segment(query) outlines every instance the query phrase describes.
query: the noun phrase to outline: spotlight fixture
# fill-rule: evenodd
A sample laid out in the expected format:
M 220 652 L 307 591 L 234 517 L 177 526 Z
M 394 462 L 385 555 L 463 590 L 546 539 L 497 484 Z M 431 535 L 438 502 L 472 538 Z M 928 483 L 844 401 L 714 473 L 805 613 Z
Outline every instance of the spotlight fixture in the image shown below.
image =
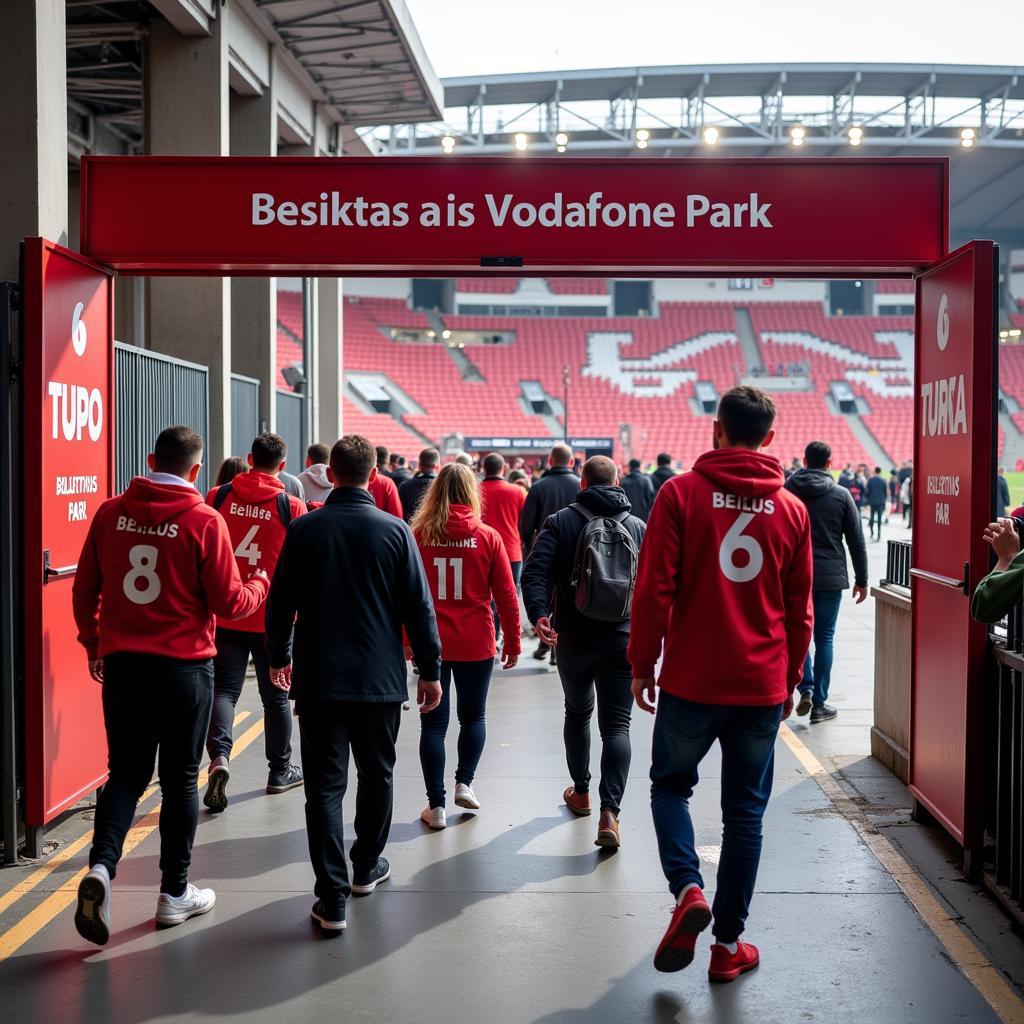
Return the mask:
M 854 125 L 849 128 L 848 133 L 848 139 L 851 146 L 857 146 L 861 145 L 863 134 L 863 130 L 861 127 Z
M 795 126 L 791 129 L 790 136 L 791 144 L 796 147 L 800 147 L 804 144 L 806 131 L 803 126 Z
M 559 131 L 555 135 L 554 140 L 557 147 L 561 147 L 562 152 L 566 146 L 569 140 L 568 135 L 564 132 Z
M 705 144 L 711 146 L 716 145 L 719 139 L 719 130 L 713 126 L 709 126 L 704 129 L 702 137 Z
M 444 153 L 448 154 L 452 153 L 456 145 L 456 141 L 454 137 L 446 134 L 441 139 L 441 146 Z
M 566 146 L 564 145 L 560 145 L 556 146 L 556 152 L 561 153 L 567 152 L 566 151 Z
M 451 338 L 451 329 L 444 329 L 442 332 L 442 339 L 447 340 Z
M 517 151 L 523 152 L 528 149 L 529 139 L 525 133 L 516 133 L 514 137 L 514 146 Z
M 638 139 L 636 142 L 636 147 L 642 150 L 648 148 L 649 144 L 648 140 L 642 139 Z
M 963 128 L 960 133 L 960 145 L 965 148 L 970 148 L 974 146 L 976 138 L 976 133 L 974 128 Z
M 639 141 L 649 141 L 650 133 L 648 129 L 641 128 L 636 131 L 636 139 Z

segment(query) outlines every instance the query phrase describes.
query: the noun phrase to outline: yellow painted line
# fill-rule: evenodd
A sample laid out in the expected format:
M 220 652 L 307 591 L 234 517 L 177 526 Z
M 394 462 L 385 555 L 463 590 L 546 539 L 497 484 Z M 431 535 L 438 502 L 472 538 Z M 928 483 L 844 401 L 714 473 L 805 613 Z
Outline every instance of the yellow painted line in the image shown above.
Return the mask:
M 1024 1001 L 985 954 L 949 915 L 924 881 L 889 840 L 873 827 L 859 808 L 817 758 L 789 726 L 780 730 L 780 737 L 830 801 L 856 831 L 916 910 L 924 922 L 944 947 L 956 965 L 1005 1024 L 1024 1024 Z
M 78 885 L 89 869 L 85 866 L 31 911 L 16 922 L 0 936 L 0 962 L 5 960 L 32 938 L 59 914 L 76 901 Z M 123 848 L 123 857 L 127 856 L 153 832 L 158 828 L 160 806 L 159 802 L 148 814 L 131 828 L 127 834 Z M 263 730 L 263 722 L 261 718 L 244 732 L 234 744 L 233 753 L 240 754 L 255 741 Z M 207 780 L 209 770 L 203 770 L 197 783 L 202 786 Z M 243 720 L 249 713 L 244 711 L 240 716 Z
M 40 884 L 59 867 L 70 859 L 88 844 L 92 836 L 91 829 L 56 853 L 42 866 L 6 892 L 0 895 L 0 913 L 4 912 L 26 894 L 30 892 Z M 139 801 L 140 807 L 157 791 L 158 785 L 151 785 L 144 792 Z M 243 711 L 236 714 L 233 722 L 236 727 L 251 715 L 251 711 Z

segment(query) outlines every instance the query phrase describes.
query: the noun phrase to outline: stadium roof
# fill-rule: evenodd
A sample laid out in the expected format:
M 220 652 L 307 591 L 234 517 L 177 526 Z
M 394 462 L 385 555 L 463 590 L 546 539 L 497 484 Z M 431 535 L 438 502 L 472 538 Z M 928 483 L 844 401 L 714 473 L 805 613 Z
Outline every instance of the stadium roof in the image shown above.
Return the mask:
M 978 236 L 1024 244 L 1024 67 L 893 64 L 824 64 L 800 63 L 624 68 L 452 78 L 444 81 L 445 121 L 375 131 L 379 152 L 396 155 L 452 152 L 490 154 L 568 152 L 578 156 L 689 156 L 734 154 L 753 157 L 808 152 L 817 156 L 947 154 L 951 159 L 951 229 L 954 241 Z

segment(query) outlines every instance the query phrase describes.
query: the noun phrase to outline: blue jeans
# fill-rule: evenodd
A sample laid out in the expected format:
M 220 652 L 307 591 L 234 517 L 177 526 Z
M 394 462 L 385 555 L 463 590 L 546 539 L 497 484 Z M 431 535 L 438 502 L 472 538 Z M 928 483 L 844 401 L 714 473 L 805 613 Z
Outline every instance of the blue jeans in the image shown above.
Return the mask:
M 813 636 L 814 654 L 813 663 L 809 650 L 805 659 L 802 680 L 799 686 L 800 693 L 811 693 L 814 707 L 821 707 L 826 703 L 829 694 L 830 678 L 833 661 L 834 638 L 838 614 L 843 594 L 843 590 L 823 590 L 813 592 Z
M 755 886 L 762 844 L 762 819 L 772 789 L 775 741 L 781 721 L 782 705 L 762 706 L 709 705 L 679 699 L 661 690 L 654 730 L 651 777 L 652 810 L 662 868 L 674 897 L 692 882 L 703 888 L 689 803 L 698 779 L 698 766 L 717 738 L 722 750 L 721 804 L 723 823 L 723 835 L 713 907 L 714 933 L 719 942 L 733 942 L 742 934 Z
M 445 739 L 450 718 L 450 694 L 453 678 L 457 696 L 457 714 L 460 725 L 458 744 L 458 763 L 455 779 L 457 784 L 471 785 L 483 751 L 486 737 L 485 717 L 487 696 L 493 668 L 493 657 L 479 661 L 442 661 L 441 675 L 442 695 L 440 703 L 433 711 L 421 716 L 420 758 L 430 808 L 443 807 L 445 803 L 444 775 L 446 758 Z

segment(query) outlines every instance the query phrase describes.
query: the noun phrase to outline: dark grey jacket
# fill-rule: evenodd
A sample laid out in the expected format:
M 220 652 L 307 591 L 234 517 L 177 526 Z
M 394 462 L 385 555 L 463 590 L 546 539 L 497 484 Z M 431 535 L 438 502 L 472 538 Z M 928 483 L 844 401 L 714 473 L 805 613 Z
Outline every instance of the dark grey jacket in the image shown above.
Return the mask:
M 411 521 L 423 498 L 436 476 L 436 472 L 418 474 L 403 482 L 398 482 L 398 492 L 403 511 L 404 518 L 407 523 Z
M 632 471 L 621 477 L 620 484 L 630 503 L 632 513 L 645 522 L 648 520 L 656 493 L 655 488 L 649 476 L 639 471 Z
M 549 516 L 559 511 L 575 501 L 580 488 L 580 480 L 568 467 L 551 467 L 541 479 L 531 486 L 520 514 L 519 529 L 524 548 L 524 556 L 528 553 L 537 535 Z
M 577 544 L 585 525 L 585 518 L 574 509 L 567 507 L 550 516 L 539 533 L 525 563 L 522 578 L 522 592 L 530 621 L 534 623 L 541 617 L 551 616 L 555 631 L 574 636 L 606 635 L 618 632 L 628 636 L 630 622 L 612 623 L 589 618 L 576 611 L 575 592 L 569 581 L 576 563 Z M 630 510 L 630 504 L 621 488 L 597 484 L 579 492 L 573 499 L 597 515 L 614 515 Z M 647 525 L 636 516 L 629 516 L 623 524 L 640 549 Z
M 377 509 L 370 494 L 361 488 L 334 488 L 324 506 L 291 522 L 275 570 L 266 607 L 267 646 L 272 666 L 279 667 L 293 659 L 293 681 L 290 696 L 297 701 L 397 702 L 407 700 L 406 664 L 403 646 L 403 626 L 423 679 L 439 680 L 441 650 L 433 603 L 419 551 L 409 527 L 398 518 Z
M 844 590 L 849 586 L 846 555 L 843 546 L 844 538 L 853 562 L 856 586 L 868 586 L 867 552 L 860 515 L 849 489 L 837 485 L 828 471 L 816 469 L 802 468 L 791 476 L 784 486 L 804 502 L 810 518 L 814 568 L 813 591 Z
M 656 493 L 666 481 L 677 475 L 673 469 L 669 466 L 663 466 L 655 469 L 651 476 L 652 483 Z

